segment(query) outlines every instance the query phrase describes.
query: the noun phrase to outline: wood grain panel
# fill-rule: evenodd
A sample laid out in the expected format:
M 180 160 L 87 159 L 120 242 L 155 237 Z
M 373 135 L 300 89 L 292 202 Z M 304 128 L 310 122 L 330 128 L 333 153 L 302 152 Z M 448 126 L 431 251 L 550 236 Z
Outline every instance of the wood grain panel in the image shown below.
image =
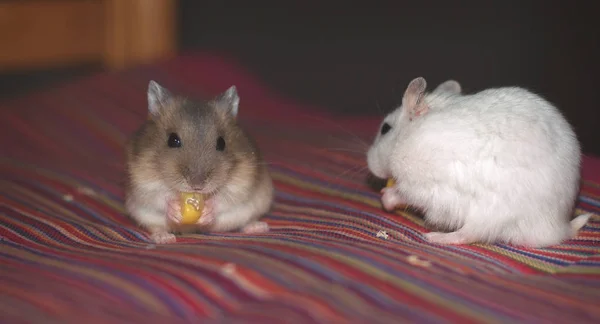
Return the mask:
M 106 41 L 105 64 L 111 68 L 123 68 L 135 64 L 151 63 L 159 59 L 165 58 L 175 53 L 176 49 L 176 26 L 175 22 L 176 10 L 176 0 L 105 0 L 106 24 Z
M 0 70 L 35 69 L 102 60 L 105 45 L 104 40 L 104 19 L 103 2 L 98 0 L 56 0 L 54 1 L 13 1 L 0 3 Z

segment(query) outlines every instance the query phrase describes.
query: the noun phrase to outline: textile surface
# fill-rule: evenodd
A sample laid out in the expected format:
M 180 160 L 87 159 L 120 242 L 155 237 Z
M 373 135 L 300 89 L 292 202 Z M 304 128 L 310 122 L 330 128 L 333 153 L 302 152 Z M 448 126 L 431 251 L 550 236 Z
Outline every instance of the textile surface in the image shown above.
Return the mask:
M 422 234 L 429 231 L 418 214 L 406 209 L 389 214 L 381 209 L 378 191 L 367 184 L 365 151 L 383 116 L 375 109 L 372 117 L 348 117 L 336 115 L 279 96 L 234 62 L 209 53 L 195 53 L 162 63 L 121 72 L 101 74 L 0 104 L 0 321 L 8 323 L 65 323 L 82 321 L 104 323 L 176 323 L 180 322 L 253 323 L 366 323 L 517 322 L 600 323 L 600 158 L 584 157 L 583 184 L 576 214 L 588 211 L 596 213 L 577 237 L 557 246 L 540 249 L 526 249 L 501 244 L 489 245 L 443 246 L 426 243 Z M 157 245 L 125 214 L 123 206 L 123 142 L 146 118 L 146 88 L 151 78 L 175 92 L 206 97 L 216 95 L 235 83 L 241 97 L 239 118 L 264 153 L 276 186 L 276 199 L 272 210 L 264 219 L 272 229 L 267 234 L 203 233 L 181 235 L 174 244 Z

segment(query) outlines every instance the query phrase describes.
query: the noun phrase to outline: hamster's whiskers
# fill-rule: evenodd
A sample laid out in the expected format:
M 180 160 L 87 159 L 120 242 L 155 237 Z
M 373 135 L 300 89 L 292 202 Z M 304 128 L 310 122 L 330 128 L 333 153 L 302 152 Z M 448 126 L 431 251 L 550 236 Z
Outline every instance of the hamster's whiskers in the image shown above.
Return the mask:
M 381 115 L 385 115 L 386 113 L 386 111 L 385 113 L 379 104 L 378 100 L 375 100 L 375 105 L 378 111 Z
M 356 135 L 354 135 L 350 138 L 347 137 L 341 138 L 332 135 L 328 135 L 328 138 L 333 141 L 342 142 L 345 144 L 352 144 L 352 146 L 357 146 L 361 149 L 365 151 L 366 151 L 370 148 L 369 147 L 365 140 L 364 140 L 360 138 Z
M 369 167 L 367 166 L 356 166 L 348 169 L 337 176 L 334 178 L 337 179 L 349 173 L 351 175 L 359 174 L 364 171 Z
M 186 181 L 184 177 L 179 177 L 177 178 L 176 178 L 173 185 L 169 187 L 168 186 L 168 191 L 172 192 L 173 191 L 182 191 L 178 189 L 186 185 Z
M 278 162 L 270 162 L 264 161 L 266 162 L 258 163 L 258 165 L 264 165 L 271 166 L 275 165 L 284 166 L 285 164 Z
M 323 148 L 319 150 L 337 151 L 348 152 L 360 154 L 366 155 L 367 152 L 365 151 L 352 149 L 344 148 Z

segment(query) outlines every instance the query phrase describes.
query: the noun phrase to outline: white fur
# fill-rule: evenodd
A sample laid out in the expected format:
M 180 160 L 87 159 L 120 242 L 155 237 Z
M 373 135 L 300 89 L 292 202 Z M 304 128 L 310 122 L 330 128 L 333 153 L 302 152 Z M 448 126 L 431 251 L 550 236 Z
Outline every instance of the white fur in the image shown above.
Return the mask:
M 491 89 L 468 95 L 460 94 L 460 87 L 440 87 L 431 93 L 423 95 L 421 102 L 429 108 L 427 112 L 410 120 L 408 108 L 402 105 L 383 120 L 393 126 L 385 136 L 379 133 L 367 155 L 369 168 L 374 175 L 383 178 L 393 177 L 396 181 L 395 192 L 405 203 L 423 209 L 427 223 L 452 229 L 453 233 L 430 233 L 425 236 L 434 243 L 463 244 L 478 242 L 501 242 L 532 247 L 555 245 L 574 236 L 579 228 L 585 224 L 590 215 L 582 215 L 569 224 L 579 188 L 580 168 L 580 147 L 575 134 L 570 125 L 555 107 L 539 96 L 521 88 L 511 87 Z
M 259 185 L 255 189 L 251 199 L 243 201 L 236 199 L 241 195 L 238 183 L 231 182 L 216 194 L 213 198 L 215 206 L 214 215 L 214 221 L 206 227 L 204 231 L 215 232 L 225 232 L 239 230 L 246 232 L 252 232 L 251 228 L 257 227 L 259 225 L 268 230 L 268 225 L 258 221 L 270 209 L 273 197 L 273 186 L 269 175 L 265 169 Z M 140 185 L 134 185 L 134 189 L 130 192 L 125 201 L 125 206 L 131 216 L 140 224 L 149 230 L 155 243 L 169 243 L 175 241 L 175 236 L 169 232 L 176 229 L 184 231 L 197 230 L 196 225 L 177 225 L 168 222 L 166 217 L 169 199 L 176 197 L 179 193 L 171 189 L 162 181 L 145 181 L 141 180 L 134 183 L 144 183 Z
M 261 184 L 253 188 L 253 199 L 241 203 L 235 199 L 235 192 L 238 188 L 233 185 L 228 186 L 227 190 L 215 197 L 217 206 L 216 215 L 214 222 L 209 229 L 214 232 L 226 232 L 236 230 L 247 231 L 246 227 L 259 223 L 259 219 L 268 212 L 271 206 L 274 192 L 271 180 L 265 171 L 264 178 L 260 183 Z
M 167 243 L 175 241 L 175 236 L 168 231 L 169 226 L 166 216 L 168 200 L 173 197 L 173 192 L 166 185 L 163 181 L 148 181 L 142 185 L 134 184 L 132 190 L 126 196 L 125 203 L 125 207 L 131 217 L 151 232 L 151 237 L 155 243 Z

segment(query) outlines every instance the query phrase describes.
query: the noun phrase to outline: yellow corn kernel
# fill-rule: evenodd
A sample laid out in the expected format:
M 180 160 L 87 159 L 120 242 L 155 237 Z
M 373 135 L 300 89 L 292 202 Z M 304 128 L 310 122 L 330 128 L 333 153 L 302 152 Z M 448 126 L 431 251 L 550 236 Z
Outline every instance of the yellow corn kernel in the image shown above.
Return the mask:
M 389 178 L 387 181 L 386 187 L 391 187 L 395 185 L 395 180 L 393 178 Z
M 182 217 L 181 224 L 193 224 L 197 222 L 200 218 L 202 214 L 204 206 L 204 199 L 202 195 L 197 193 L 181 193 L 181 213 Z

